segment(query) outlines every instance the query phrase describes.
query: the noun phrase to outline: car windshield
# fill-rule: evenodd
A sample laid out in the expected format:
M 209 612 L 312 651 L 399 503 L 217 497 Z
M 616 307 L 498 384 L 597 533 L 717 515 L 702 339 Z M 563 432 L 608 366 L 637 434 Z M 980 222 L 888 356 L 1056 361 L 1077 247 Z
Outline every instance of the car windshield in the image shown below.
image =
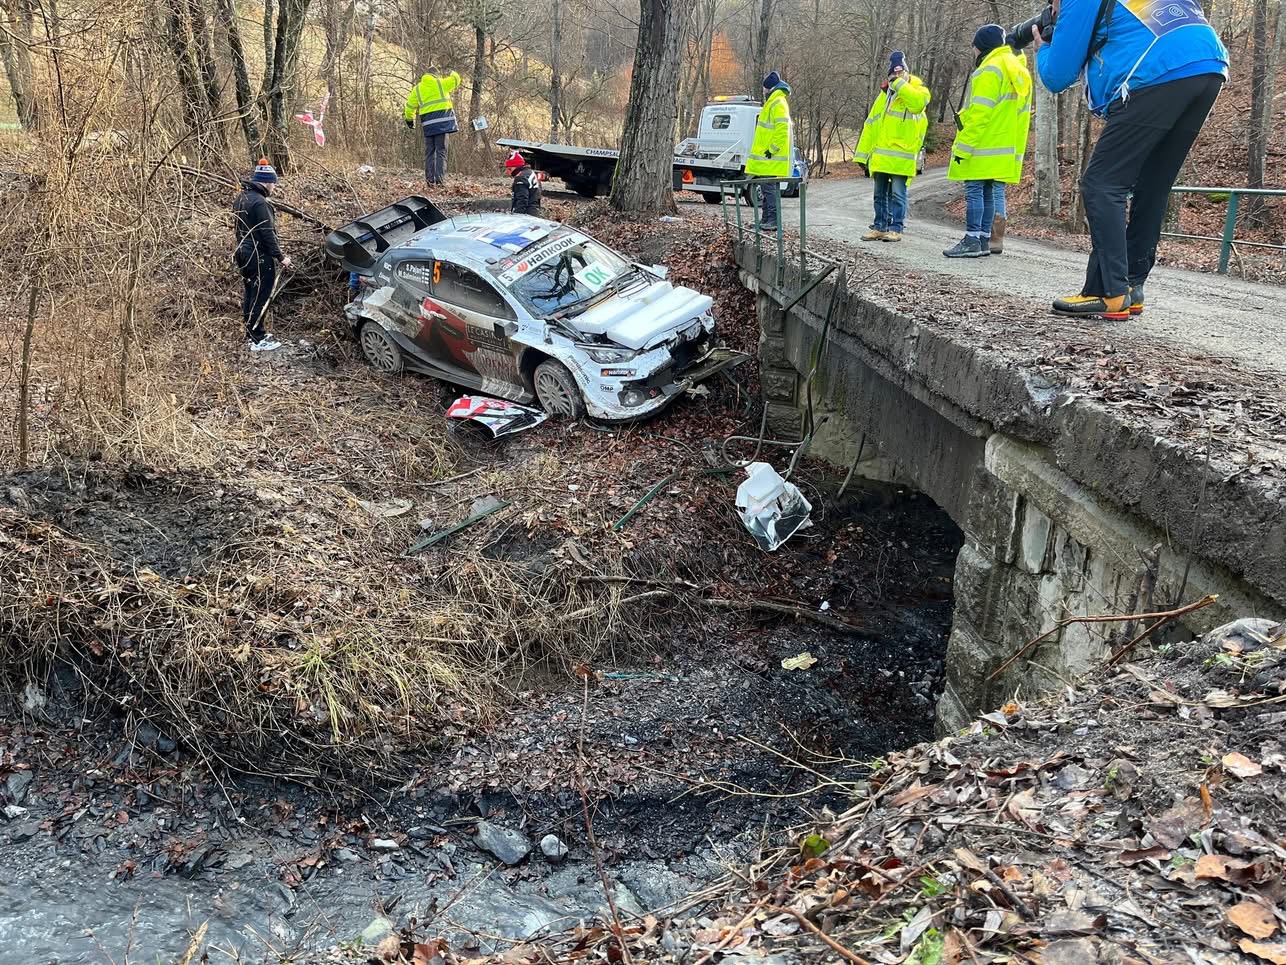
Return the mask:
M 536 264 L 507 283 L 510 290 L 537 316 L 550 315 L 588 300 L 631 271 L 631 266 L 608 248 L 588 238 L 566 248 L 553 257 Z

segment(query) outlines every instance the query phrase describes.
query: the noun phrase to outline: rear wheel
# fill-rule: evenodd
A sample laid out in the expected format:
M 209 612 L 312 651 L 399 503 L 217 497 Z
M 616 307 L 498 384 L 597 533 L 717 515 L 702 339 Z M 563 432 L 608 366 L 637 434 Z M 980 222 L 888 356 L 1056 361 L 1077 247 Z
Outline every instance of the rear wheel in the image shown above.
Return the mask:
M 536 396 L 543 409 L 553 418 L 580 419 L 585 413 L 585 405 L 580 389 L 570 371 L 561 363 L 551 358 L 540 364 L 535 370 L 533 379 Z
M 400 373 L 404 366 L 404 359 L 400 348 L 380 325 L 374 322 L 367 322 L 362 326 L 359 336 L 359 342 L 363 355 L 371 366 L 382 373 L 392 375 Z
M 703 197 L 706 203 L 711 204 L 721 204 L 722 198 L 720 193 L 703 192 Z
M 576 179 L 570 181 L 564 180 L 574 192 L 583 197 L 591 199 L 597 197 L 599 192 L 597 182 L 588 180 Z

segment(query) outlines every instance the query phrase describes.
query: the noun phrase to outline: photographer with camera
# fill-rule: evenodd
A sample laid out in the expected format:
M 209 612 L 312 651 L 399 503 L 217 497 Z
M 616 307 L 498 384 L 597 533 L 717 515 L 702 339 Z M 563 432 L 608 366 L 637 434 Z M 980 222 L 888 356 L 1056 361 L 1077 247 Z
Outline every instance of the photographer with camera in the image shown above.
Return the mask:
M 1198 0 L 1061 0 L 1056 0 L 1038 17 L 1014 28 L 1009 41 L 1020 49 L 1028 31 L 1037 48 L 1036 62 L 1040 80 L 1053 94 L 1067 89 L 1083 74 L 1089 108 L 1106 121 L 1082 180 L 1082 195 L 1093 243 L 1082 292 L 1055 300 L 1053 307 L 1058 314 L 1118 320 L 1143 311 L 1143 286 L 1153 266 L 1171 188 L 1227 76 L 1228 54 L 1205 18 Z

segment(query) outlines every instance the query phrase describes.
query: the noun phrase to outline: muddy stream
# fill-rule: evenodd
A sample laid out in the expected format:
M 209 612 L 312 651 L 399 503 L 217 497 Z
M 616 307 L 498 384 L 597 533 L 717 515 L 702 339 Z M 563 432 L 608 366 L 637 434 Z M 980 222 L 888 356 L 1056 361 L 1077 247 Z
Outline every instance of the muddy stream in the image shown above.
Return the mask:
M 596 771 L 592 810 L 599 855 L 622 915 L 701 915 L 700 893 L 737 868 L 741 873 L 808 811 L 844 804 L 789 758 L 834 770 L 837 759 L 868 760 L 932 736 L 932 705 L 940 690 L 951 609 L 951 573 L 962 536 L 944 515 L 920 494 L 888 486 L 853 493 L 825 507 L 814 530 L 788 547 L 803 586 L 824 572 L 818 601 L 862 619 L 866 633 L 848 636 L 822 626 L 738 614 L 682 632 L 646 662 L 602 666 L 587 700 L 577 679 L 556 670 L 513 681 L 513 699 L 487 728 L 454 738 L 393 789 L 333 792 L 262 778 L 217 778 L 182 746 L 181 735 L 165 735 L 119 711 L 86 710 L 82 681 L 64 669 L 17 697 L 24 707 L 0 720 L 0 800 L 12 801 L 0 823 L 0 964 L 175 961 L 204 924 L 207 944 L 237 962 L 273 961 L 378 935 L 384 915 L 398 927 L 418 921 L 420 934 L 448 934 L 455 948 L 490 949 L 601 914 L 605 903 L 576 788 L 562 761 L 580 739 Z M 26 487 L 26 510 L 74 532 L 82 516 Z M 479 846 L 481 821 L 529 854 L 510 866 Z M 864 552 L 835 558 L 836 539 L 862 532 Z M 805 671 L 786 671 L 780 661 L 808 650 L 817 662 Z M 224 533 L 196 529 L 198 543 L 216 545 Z

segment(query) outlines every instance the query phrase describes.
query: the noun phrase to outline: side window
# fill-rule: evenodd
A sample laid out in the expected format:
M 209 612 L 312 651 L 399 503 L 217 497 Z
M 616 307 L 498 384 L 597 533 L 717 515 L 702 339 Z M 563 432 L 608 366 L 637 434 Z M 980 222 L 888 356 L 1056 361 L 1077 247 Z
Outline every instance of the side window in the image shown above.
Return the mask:
M 451 305 L 495 318 L 516 319 L 515 312 L 492 285 L 473 272 L 446 262 L 439 261 L 433 264 L 433 292 L 435 297 Z
M 727 130 L 731 125 L 731 114 L 718 114 L 713 117 L 711 126 L 713 130 Z
M 398 279 L 421 293 L 429 293 L 432 288 L 432 282 L 433 261 L 404 261 L 397 266 L 396 273 Z

